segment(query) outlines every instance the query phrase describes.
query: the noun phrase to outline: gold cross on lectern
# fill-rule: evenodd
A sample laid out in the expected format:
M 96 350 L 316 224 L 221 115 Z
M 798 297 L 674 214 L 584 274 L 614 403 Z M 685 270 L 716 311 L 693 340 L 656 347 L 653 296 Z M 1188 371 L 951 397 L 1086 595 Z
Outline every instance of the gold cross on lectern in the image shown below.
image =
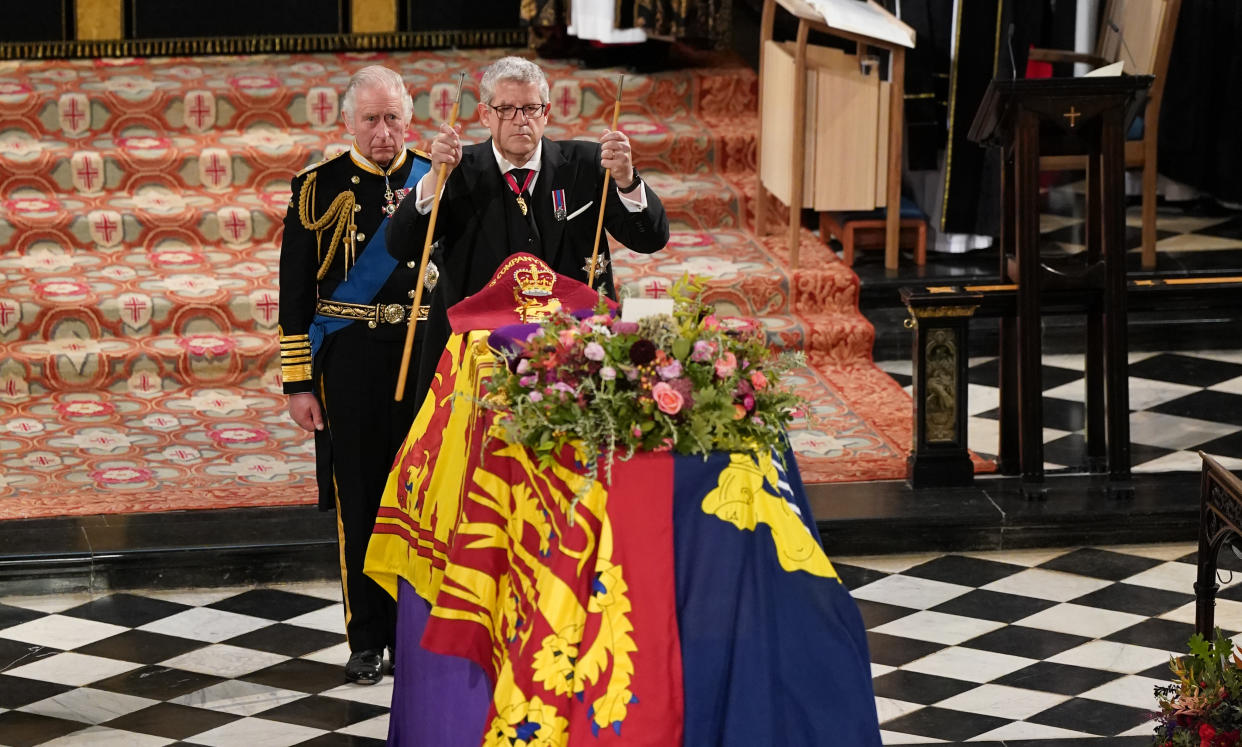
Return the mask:
M 1073 128 L 1076 126 L 1076 119 L 1081 116 L 1081 113 L 1076 110 L 1074 106 L 1071 106 L 1070 110 L 1062 115 L 1064 117 L 1068 119 L 1070 127 Z

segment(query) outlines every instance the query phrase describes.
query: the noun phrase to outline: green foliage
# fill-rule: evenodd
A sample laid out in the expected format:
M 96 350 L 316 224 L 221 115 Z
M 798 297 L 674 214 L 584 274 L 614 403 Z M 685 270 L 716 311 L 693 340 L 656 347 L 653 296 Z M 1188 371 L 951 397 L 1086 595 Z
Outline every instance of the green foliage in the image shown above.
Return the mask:
M 1160 711 L 1153 744 L 1165 747 L 1236 747 L 1242 742 L 1242 661 L 1234 650 L 1233 643 L 1217 628 L 1211 641 L 1197 633 L 1188 640 L 1189 656 L 1170 660 L 1170 668 L 1174 676 L 1173 684 L 1154 688 Z

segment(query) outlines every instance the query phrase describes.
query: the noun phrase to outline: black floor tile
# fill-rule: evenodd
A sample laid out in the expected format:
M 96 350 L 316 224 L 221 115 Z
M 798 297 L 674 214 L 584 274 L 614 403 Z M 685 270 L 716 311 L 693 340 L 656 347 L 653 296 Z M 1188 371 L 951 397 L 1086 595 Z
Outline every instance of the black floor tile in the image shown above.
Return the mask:
M 174 739 L 183 739 L 205 732 L 236 720 L 241 717 L 229 713 L 204 709 L 169 703 L 160 703 L 125 715 L 102 724 L 111 728 Z
M 1038 565 L 1042 569 L 1060 571 L 1095 578 L 1116 581 L 1135 575 L 1162 563 L 1162 561 L 1118 552 L 1093 548 L 1080 548 Z
M 1210 386 L 1242 375 L 1242 364 L 1174 353 L 1161 353 L 1129 365 L 1129 376 L 1203 387 Z
M 1045 462 L 1076 468 L 1085 468 L 1087 461 L 1086 457 L 1087 449 L 1085 436 L 1081 433 L 1070 433 L 1070 434 L 1054 439 L 1045 443 L 1043 457 Z
M 1196 449 L 1213 456 L 1223 456 L 1242 457 L 1242 430 L 1195 446 Z
M 977 683 L 903 670 L 895 670 L 872 680 L 875 696 L 895 699 L 925 705 L 929 705 L 978 687 Z
M 868 600 L 854 600 L 863 619 L 865 629 L 873 629 L 893 620 L 910 615 L 912 611 L 911 609 Z
M 223 678 L 153 665 L 149 665 L 93 683 L 90 687 L 159 700 L 168 700 L 221 682 Z
M 1055 605 L 1057 602 L 1018 595 L 977 589 L 933 607 L 932 611 L 1009 623 L 1024 618 Z
M 1147 408 L 1154 412 L 1234 425 L 1242 426 L 1242 395 L 1210 390 L 1203 390 Z
M 1148 616 L 1158 616 L 1193 601 L 1195 595 L 1147 587 L 1134 584 L 1113 584 L 1074 600 L 1075 604 Z
M 74 689 L 72 686 L 0 674 L 0 708 L 9 709 L 15 709 L 65 692 Z
M 1006 719 L 979 714 L 932 707 L 926 707 L 881 724 L 883 730 L 921 736 L 927 736 L 949 741 L 964 741 L 1008 723 Z
M 312 695 L 262 712 L 262 718 L 327 730 L 335 730 L 384 714 L 387 708 L 364 703 L 316 695 Z
M 1214 225 L 1198 229 L 1193 233 L 1231 239 L 1242 239 L 1242 216 L 1234 216 Z
M 1130 462 L 1132 467 L 1136 467 L 1174 452 L 1176 450 L 1152 445 L 1131 442 L 1130 447 Z
M 1148 736 L 1130 737 L 1102 737 L 1067 739 L 1008 740 L 1003 743 L 997 743 L 994 747 L 1149 747 L 1152 743 L 1152 737 Z M 972 743 L 972 747 L 980 747 L 989 743 Z
M 292 659 L 255 672 L 240 678 L 243 680 L 299 692 L 318 693 L 346 683 L 343 665 L 328 664 L 302 659 Z
M 93 643 L 75 650 L 79 653 L 145 664 L 154 664 L 209 645 L 204 641 L 137 630 L 130 630 L 125 632 Z
M 1175 678 L 1172 673 L 1170 662 L 1165 662 L 1136 673 L 1139 676 L 1160 680 L 1171 681 Z M 1186 658 L 1186 656 L 1175 657 L 1180 660 Z
M 893 666 L 899 666 L 903 665 L 941 649 L 945 648 L 944 644 L 935 643 L 868 631 L 867 636 L 871 661 L 875 663 Z
M 0 636 L 4 629 L 43 617 L 43 613 L 36 611 L 24 608 L 0 603 Z
M 385 740 L 374 739 L 352 735 L 337 733 L 328 733 L 300 743 L 295 747 L 385 747 Z
M 967 647 L 1035 659 L 1049 658 L 1069 649 L 1087 642 L 1090 638 L 1051 631 L 1010 625 L 982 635 L 959 644 Z
M 1152 618 L 1106 636 L 1104 640 L 1112 641 L 1171 651 L 1186 651 L 1189 638 L 1195 633 L 1194 624 Z
M 904 575 L 975 587 L 982 586 L 1025 569 L 1012 564 L 958 555 L 942 555 L 942 556 L 903 571 Z
M 1086 408 L 1083 403 L 1044 396 L 1043 401 L 1043 427 L 1072 432 L 1085 430 L 1086 422 Z M 1046 382 L 1044 388 L 1049 388 Z
M 838 576 L 848 589 L 853 590 L 892 574 L 859 566 L 853 566 L 848 564 L 833 562 L 833 567 L 836 571 Z
M 1077 695 L 1119 678 L 1124 675 L 1114 672 L 1049 662 L 1039 662 L 994 680 L 992 684 L 1049 692 L 1065 695 Z
M 10 670 L 59 653 L 60 650 L 52 648 L 10 639 L 5 639 L 0 632 L 0 672 Z
M 346 635 L 279 623 L 278 623 L 223 641 L 228 644 L 292 657 L 297 657 L 347 641 Z
M 329 606 L 332 602 L 316 597 L 271 589 L 254 589 L 206 606 L 211 608 L 268 619 L 285 620 Z
M 1074 370 L 1044 364 L 1041 368 L 1041 388 L 1045 391 L 1083 378 L 1085 373 L 1081 370 Z M 969 383 L 994 387 L 999 387 L 999 359 L 994 359 L 971 366 L 968 370 L 967 376 Z
M 130 594 L 118 593 L 103 597 L 65 611 L 60 614 L 74 617 L 130 627 L 138 627 L 158 619 L 167 617 L 190 608 L 189 606 L 148 597 Z
M 17 711 L 8 711 L 0 714 L 0 738 L 7 747 L 32 747 L 85 728 L 89 725 L 84 723 Z
M 1081 698 L 1074 698 L 1026 719 L 1028 722 L 1068 729 L 1101 736 L 1115 736 L 1149 720 L 1151 716 L 1151 710 L 1108 703 Z

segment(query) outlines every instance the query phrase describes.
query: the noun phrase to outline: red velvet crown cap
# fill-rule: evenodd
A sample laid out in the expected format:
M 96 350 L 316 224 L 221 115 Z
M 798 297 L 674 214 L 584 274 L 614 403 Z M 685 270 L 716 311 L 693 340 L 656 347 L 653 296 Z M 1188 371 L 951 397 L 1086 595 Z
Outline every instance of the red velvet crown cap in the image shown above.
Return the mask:
M 560 309 L 570 312 L 594 308 L 598 301 L 599 294 L 582 282 L 554 272 L 546 262 L 528 253 L 517 253 L 507 258 L 482 290 L 464 299 L 447 310 L 452 329 L 456 334 L 474 330 L 493 330 L 501 326 L 528 321 L 536 321 Z M 605 302 L 610 309 L 616 309 L 618 304 L 605 297 Z M 522 317 L 522 306 L 526 306 L 526 319 Z

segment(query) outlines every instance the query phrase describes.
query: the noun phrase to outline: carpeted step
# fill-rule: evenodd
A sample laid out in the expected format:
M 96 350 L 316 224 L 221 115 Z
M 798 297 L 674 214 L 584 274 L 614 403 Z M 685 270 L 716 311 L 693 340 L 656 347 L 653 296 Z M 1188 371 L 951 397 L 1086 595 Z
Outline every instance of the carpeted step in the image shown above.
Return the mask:
M 351 73 L 365 64 L 385 64 L 401 73 L 414 99 L 415 128 L 432 129 L 447 117 L 459 72 L 467 73 L 461 112 L 468 119 L 478 102 L 477 75 L 500 54 L 525 50 L 438 50 L 435 54 L 399 52 L 367 55 L 256 55 L 251 57 L 119 58 L 110 60 L 22 61 L 8 67 L 0 94 L 0 116 L 9 127 L 35 135 L 56 130 L 71 138 L 87 139 L 91 133 L 121 133 L 134 127 L 169 134 L 191 134 L 263 123 L 282 129 L 339 130 L 339 97 Z M 684 116 L 728 117 L 754 112 L 757 99 L 757 75 L 738 59 L 723 61 L 715 54 L 712 66 L 646 75 L 617 70 L 584 70 L 569 61 L 539 61 L 549 78 L 553 120 L 562 123 L 611 121 L 619 74 L 624 72 L 623 111 L 648 113 L 661 121 Z

